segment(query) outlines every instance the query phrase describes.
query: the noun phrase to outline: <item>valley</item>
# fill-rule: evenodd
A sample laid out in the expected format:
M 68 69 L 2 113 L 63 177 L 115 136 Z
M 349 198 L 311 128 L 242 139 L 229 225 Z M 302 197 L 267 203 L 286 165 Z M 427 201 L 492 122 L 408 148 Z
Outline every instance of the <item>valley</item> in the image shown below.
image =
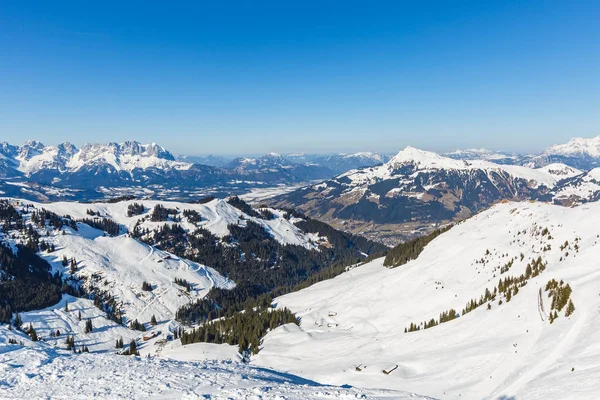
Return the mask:
M 598 389 L 595 378 L 600 372 L 593 335 L 600 321 L 595 265 L 600 239 L 594 221 L 599 210 L 596 169 L 586 171 L 555 162 L 538 168 L 468 159 L 469 151 L 449 157 L 408 147 L 379 166 L 356 169 L 319 183 L 252 188 L 240 196 L 194 196 L 194 201 L 174 201 L 134 195 L 124 188 L 123 197 L 101 202 L 67 201 L 52 202 L 8 197 L 1 200 L 2 240 L 0 358 L 6 366 L 0 372 L 10 396 L 43 395 L 49 381 L 67 379 L 59 370 L 78 371 L 85 365 L 95 372 L 84 375 L 86 380 L 127 368 L 127 378 L 115 386 L 102 379 L 97 387 L 75 389 L 84 396 L 128 397 L 128 393 L 160 393 L 161 397 L 192 395 L 240 397 L 250 392 L 266 398 L 470 398 L 560 398 L 565 390 L 589 398 Z M 59 398 L 75 388 L 63 382 L 53 394 Z M 186 384 L 181 379 L 191 368 L 202 371 Z M 145 374 L 149 380 L 147 388 L 133 387 Z M 166 387 L 163 373 L 173 381 Z

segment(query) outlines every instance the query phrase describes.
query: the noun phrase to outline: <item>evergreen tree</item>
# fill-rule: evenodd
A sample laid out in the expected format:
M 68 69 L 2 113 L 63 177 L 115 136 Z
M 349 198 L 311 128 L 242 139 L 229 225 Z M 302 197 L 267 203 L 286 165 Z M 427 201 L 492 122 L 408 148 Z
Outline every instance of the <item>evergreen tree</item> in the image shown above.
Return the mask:
M 13 324 L 16 328 L 20 328 L 22 323 L 22 320 L 19 314 L 20 313 L 16 313 Z
M 150 324 L 154 326 L 157 325 L 157 321 L 155 315 L 152 315 L 151 319 Z
M 32 341 L 38 341 L 38 337 L 36 332 L 32 325 L 30 323 L 30 325 L 27 332 L 29 335 Z
M 92 320 L 91 319 L 87 319 L 85 325 L 85 333 L 91 333 L 93 330 Z
M 572 315 L 575 310 L 575 307 L 572 301 L 573 300 L 569 300 L 565 313 L 565 316 L 568 317 Z

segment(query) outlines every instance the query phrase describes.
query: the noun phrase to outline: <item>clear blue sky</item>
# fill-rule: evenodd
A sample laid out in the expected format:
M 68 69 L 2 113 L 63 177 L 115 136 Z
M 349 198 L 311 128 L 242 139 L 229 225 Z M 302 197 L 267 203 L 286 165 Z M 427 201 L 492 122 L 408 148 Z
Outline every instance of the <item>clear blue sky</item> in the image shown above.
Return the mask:
M 484 147 L 509 150 L 535 150 L 579 136 L 600 136 L 600 2 L 596 1 L 362 1 L 295 1 L 93 2 L 0 1 L 0 139 L 18 144 L 32 137 L 50 144 L 68 141 L 75 143 L 133 140 L 159 143 L 176 152 L 192 154 L 229 154 L 302 151 L 322 152 L 364 150 L 394 152 L 408 144 L 434 150 L 470 147 Z

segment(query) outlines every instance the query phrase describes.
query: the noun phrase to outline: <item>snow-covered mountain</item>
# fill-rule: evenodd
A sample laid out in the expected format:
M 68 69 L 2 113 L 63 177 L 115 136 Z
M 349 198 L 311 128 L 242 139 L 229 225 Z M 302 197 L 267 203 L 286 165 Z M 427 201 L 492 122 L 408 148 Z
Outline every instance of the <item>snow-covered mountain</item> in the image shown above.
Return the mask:
M 278 307 L 288 307 L 302 317 L 300 326 L 285 325 L 268 334 L 253 364 L 295 373 L 323 383 L 338 384 L 349 382 L 358 387 L 396 388 L 445 399 L 594 399 L 600 391 L 600 351 L 596 334 L 600 324 L 599 278 L 597 265 L 600 243 L 597 216 L 600 212 L 600 202 L 572 208 L 534 202 L 499 204 L 455 226 L 429 243 L 416 259 L 396 268 L 385 268 L 383 258 L 355 268 L 335 278 L 275 299 Z
M 382 164 L 390 158 L 388 156 L 376 153 L 365 152 L 350 154 L 318 155 L 301 153 L 281 155 L 276 153 L 271 153 L 261 157 L 255 158 L 241 157 L 234 160 L 224 167 L 243 173 L 255 172 L 267 173 L 278 172 L 282 170 L 295 175 L 303 177 L 306 181 L 324 179 L 330 178 L 350 170 Z
M 363 258 L 371 251 L 381 251 L 383 247 L 333 230 L 322 223 L 313 222 L 285 211 L 264 208 L 257 211 L 236 197 L 226 200 L 208 198 L 196 204 L 147 200 L 91 204 L 68 202 L 44 203 L 7 199 L 0 199 L 0 217 L 3 228 L 0 238 L 0 318 L 2 322 L 6 305 L 22 312 L 59 302 L 62 276 L 63 292 L 91 298 L 100 309 L 88 317 L 110 316 L 103 326 L 115 327 L 114 334 L 100 338 L 83 335 L 91 351 L 105 351 L 110 349 L 127 324 L 135 320 L 146 323 L 154 316 L 162 327 L 164 337 L 180 325 L 175 320 L 175 313 L 183 307 L 202 299 L 213 289 L 237 293 L 236 279 L 243 286 L 239 289 L 244 296 L 261 295 L 273 288 L 258 286 L 249 292 L 248 285 L 260 281 L 268 282 L 271 271 L 276 267 L 278 285 L 298 283 L 295 274 L 308 275 L 343 257 Z M 22 318 L 45 337 L 56 330 L 74 330 L 73 312 L 58 315 L 52 325 L 44 321 L 49 313 L 43 310 Z M 303 258 L 304 266 L 297 260 L 298 256 Z M 77 300 L 82 310 L 86 305 Z M 232 304 L 222 304 L 222 309 Z M 265 248 L 256 248 L 257 243 Z
M 560 183 L 552 192 L 554 202 L 565 205 L 576 205 L 582 203 L 591 202 L 600 200 L 600 168 L 595 168 L 580 175 L 575 176 Z
M 341 154 L 326 156 L 315 157 L 311 162 L 325 167 L 331 170 L 337 175 L 351 170 L 383 164 L 389 160 L 389 156 L 383 154 L 368 152 L 358 152 L 360 153 L 346 154 Z
M 22 147 L 12 146 L 3 142 L 1 152 L 4 157 L 12 158 L 15 168 L 27 176 L 31 176 L 46 170 L 50 170 L 59 174 L 72 173 L 85 168 L 111 168 L 114 172 L 123 171 L 131 172 L 135 169 L 144 169 L 152 167 L 164 169 L 179 168 L 189 168 L 189 164 L 175 162 L 174 156 L 162 147 L 155 144 L 142 144 L 132 141 L 122 143 L 96 144 L 86 144 L 80 149 L 67 142 L 54 146 L 47 146 L 37 141 L 28 141 Z
M 176 158 L 163 147 L 156 144 L 143 144 L 133 141 L 103 144 L 87 144 L 78 149 L 73 144 L 65 143 L 55 146 L 48 146 L 36 141 L 28 141 L 22 146 L 14 146 L 4 142 L 0 147 L 0 177 L 5 179 L 0 184 L 0 191 L 3 195 L 46 201 L 66 199 L 95 200 L 126 195 L 133 195 L 166 199 L 187 199 L 208 194 L 228 195 L 232 193 L 245 193 L 252 189 L 262 189 L 284 185 L 290 185 L 332 177 L 336 174 L 325 167 L 313 164 L 298 164 L 278 155 L 269 155 L 254 159 L 237 159 L 222 167 L 199 164 L 197 159 Z
M 528 156 L 485 149 L 473 149 L 457 150 L 441 154 L 447 157 L 462 160 L 484 160 L 493 162 L 499 164 L 512 164 L 519 165 Z
M 397 240 L 430 230 L 433 226 L 464 218 L 488 207 L 495 202 L 503 200 L 524 200 L 540 198 L 549 194 L 551 189 L 561 180 L 577 173 L 575 169 L 564 166 L 559 166 L 537 169 L 514 165 L 497 164 L 483 160 L 459 160 L 411 147 L 407 147 L 381 166 L 351 171 L 319 184 L 306 187 L 268 200 L 278 206 L 299 208 L 309 214 L 341 228 L 383 239 Z
M 533 166 L 543 166 L 550 163 L 563 163 L 582 170 L 588 170 L 600 166 L 600 136 L 590 138 L 574 138 L 564 144 L 552 145 L 541 154 L 532 158 L 526 162 L 526 165 Z
M 196 156 L 188 155 L 176 155 L 176 160 L 189 163 L 206 165 L 216 167 L 224 167 L 233 160 L 227 157 L 220 156 L 214 155 Z
M 255 158 L 241 157 L 234 159 L 224 167 L 242 177 L 247 176 L 256 176 L 261 180 L 271 181 L 273 176 L 284 176 L 288 177 L 288 182 L 293 183 L 299 180 L 308 182 L 311 181 L 325 179 L 336 175 L 331 170 L 318 164 L 308 163 L 297 163 L 277 153 L 270 153 L 264 156 Z

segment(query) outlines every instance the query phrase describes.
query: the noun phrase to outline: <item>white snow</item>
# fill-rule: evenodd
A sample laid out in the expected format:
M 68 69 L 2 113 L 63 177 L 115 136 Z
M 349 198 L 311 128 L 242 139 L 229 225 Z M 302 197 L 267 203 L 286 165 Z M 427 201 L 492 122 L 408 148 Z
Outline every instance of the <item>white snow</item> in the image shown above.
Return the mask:
M 482 160 L 457 160 L 432 152 L 418 149 L 408 146 L 383 165 L 359 170 L 354 170 L 344 173 L 339 177 L 347 177 L 351 180 L 353 185 L 372 184 L 382 180 L 394 178 L 397 170 L 405 166 L 412 166 L 416 172 L 425 171 L 448 170 L 471 170 L 480 169 L 488 172 L 505 172 L 515 177 L 524 179 L 531 182 L 535 185 L 544 185 L 552 188 L 558 180 L 556 176 L 544 169 L 535 169 L 514 165 L 504 165 Z
M 147 145 L 134 142 L 99 144 L 86 144 L 79 150 L 69 143 L 64 143 L 58 146 L 44 146 L 41 142 L 29 141 L 18 150 L 15 161 L 18 165 L 17 169 L 28 176 L 45 169 L 56 169 L 60 172 L 75 172 L 86 166 L 101 165 L 110 165 L 117 171 L 125 171 L 130 172 L 135 169 L 157 168 L 162 169 L 189 169 L 193 164 L 173 160 L 173 156 L 162 147 L 153 143 Z
M 266 335 L 261 352 L 252 360 L 254 364 L 286 371 L 325 383 L 406 390 L 445 399 L 507 398 L 530 399 L 597 398 L 600 388 L 600 349 L 597 343 L 597 333 L 600 328 L 600 276 L 597 265 L 600 252 L 599 203 L 590 203 L 573 209 L 539 203 L 509 203 L 497 205 L 456 226 L 429 244 L 417 260 L 393 269 L 384 268 L 380 259 L 354 269 L 335 278 L 273 300 L 280 307 L 288 307 L 301 318 L 301 326 L 285 325 Z M 453 308 L 460 312 L 469 300 L 479 298 L 488 287 L 491 291 L 500 278 L 522 274 L 528 261 L 539 256 L 548 262 L 546 270 L 528 282 L 511 301 L 499 306 L 497 298 L 488 311 L 484 305 L 457 319 L 426 330 L 404 333 L 407 325 L 439 317 L 440 312 Z M 567 319 L 563 311 L 553 325 L 548 322 L 550 300 L 543 291 L 544 311 L 539 308 L 538 292 L 552 278 L 571 284 L 576 312 Z M 498 269 L 514 256 L 517 261 L 503 276 Z M 538 234 L 545 226 L 549 229 L 551 238 Z M 381 373 L 398 365 L 397 369 L 388 375 Z M 570 249 L 559 249 L 565 241 L 569 242 Z M 551 244 L 551 251 L 542 249 Z M 485 264 L 475 262 L 484 258 Z
M 426 398 L 408 393 L 385 390 L 364 390 L 350 387 L 346 388 L 322 385 L 293 375 L 250 366 L 234 361 L 218 361 L 184 362 L 168 359 L 124 356 L 108 354 L 74 354 L 53 348 L 41 342 L 31 343 L 21 333 L 6 330 L 4 326 L 0 326 L 0 396 L 4 399 L 32 399 L 36 398 L 73 399 L 101 398 L 106 399 L 167 399 L 180 398 L 273 400 L 346 399 L 422 399 Z M 7 344 L 9 337 L 25 341 L 25 346 Z
M 600 157 L 600 136 L 590 138 L 574 138 L 564 144 L 553 145 L 544 152 L 544 155 L 580 156 Z
M 86 210 L 92 210 L 112 219 L 132 231 L 138 221 L 140 221 L 140 227 L 151 229 L 160 227 L 166 223 L 173 224 L 173 222 L 153 222 L 147 217 L 158 203 L 166 208 L 177 209 L 181 212 L 186 209 L 195 210 L 202 216 L 203 220 L 197 225 L 189 222 L 184 218 L 178 224 L 188 231 L 193 232 L 198 226 L 206 229 L 218 237 L 224 237 L 230 233 L 227 226 L 231 224 L 239 224 L 244 225 L 246 221 L 252 221 L 264 227 L 271 236 L 281 243 L 298 245 L 308 248 L 316 248 L 310 241 L 310 237 L 300 230 L 294 225 L 283 217 L 283 212 L 271 209 L 276 218 L 271 220 L 266 220 L 249 216 L 232 206 L 225 199 L 216 199 L 204 204 L 194 204 L 168 201 L 148 200 L 134 200 L 115 203 L 94 203 L 90 204 L 69 202 L 41 203 L 26 201 L 22 202 L 32 204 L 39 208 L 45 208 L 60 215 L 70 215 L 76 219 L 89 218 Z M 147 211 L 142 215 L 127 217 L 127 207 L 135 202 L 143 204 Z
M 577 169 L 561 163 L 552 163 L 540 168 L 539 169 L 544 171 L 560 179 L 568 178 L 582 174 L 584 172 Z
M 554 198 L 559 200 L 570 199 L 575 199 L 578 201 L 591 201 L 597 198 L 598 193 L 600 193 L 600 168 L 595 168 L 583 174 L 579 177 L 558 188 L 555 193 Z

